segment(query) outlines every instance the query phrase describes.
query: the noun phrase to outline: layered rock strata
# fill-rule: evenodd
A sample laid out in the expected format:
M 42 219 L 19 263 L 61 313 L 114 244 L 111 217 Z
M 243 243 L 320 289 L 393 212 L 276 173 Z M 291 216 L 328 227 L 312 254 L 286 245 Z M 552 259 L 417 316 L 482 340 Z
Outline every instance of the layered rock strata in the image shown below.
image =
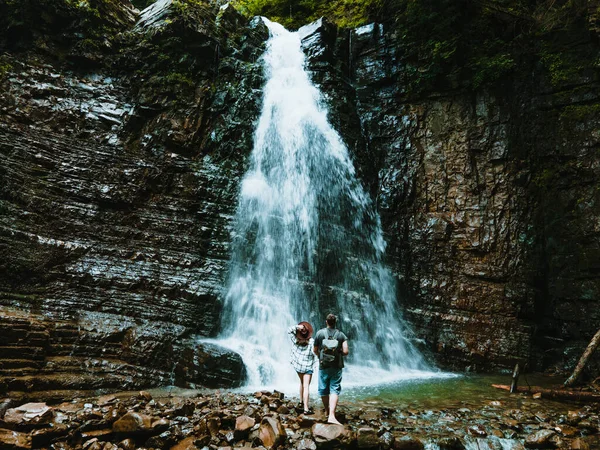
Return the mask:
M 571 58 L 586 61 L 599 51 L 594 33 L 579 29 L 552 38 L 568 43 L 552 47 L 553 55 L 530 53 L 522 54 L 522 67 L 509 78 L 481 90 L 458 85 L 440 92 L 409 93 L 407 85 L 411 68 L 402 53 L 401 36 L 387 25 L 373 24 L 354 30 L 339 30 L 324 21 L 309 29 L 304 41 L 314 78 L 326 91 L 333 118 L 353 152 L 357 166 L 380 211 L 388 245 L 388 255 L 398 279 L 400 301 L 417 335 L 424 338 L 439 363 L 450 367 L 489 371 L 527 363 L 529 369 L 546 369 L 551 365 L 568 369 L 600 326 L 600 279 L 597 272 L 600 262 L 598 220 L 600 216 L 598 139 L 600 75 L 594 68 L 567 70 L 563 63 L 549 67 L 547 62 Z
M 96 32 L 85 27 L 65 43 L 58 28 L 66 18 L 85 14 L 55 6 L 48 11 L 56 16 L 25 40 L 35 48 L 26 51 L 13 41 L 5 44 L 0 96 L 0 244 L 4 257 L 0 274 L 1 335 L 6 349 L 0 355 L 5 387 L 9 390 L 136 387 L 168 383 L 233 386 L 244 381 L 244 368 L 238 355 L 196 341 L 217 335 L 220 319 L 220 296 L 228 254 L 229 233 L 239 177 L 243 173 L 260 96 L 261 68 L 256 63 L 268 33 L 259 21 L 251 26 L 231 8 L 196 4 L 185 7 L 179 2 L 163 1 L 140 20 L 112 21 L 106 29 L 118 28 L 101 49 L 84 45 Z M 129 4 L 114 0 L 111 5 L 121 12 Z M 22 35 L 9 26 L 7 39 Z M 66 1 L 64 8 L 82 8 Z

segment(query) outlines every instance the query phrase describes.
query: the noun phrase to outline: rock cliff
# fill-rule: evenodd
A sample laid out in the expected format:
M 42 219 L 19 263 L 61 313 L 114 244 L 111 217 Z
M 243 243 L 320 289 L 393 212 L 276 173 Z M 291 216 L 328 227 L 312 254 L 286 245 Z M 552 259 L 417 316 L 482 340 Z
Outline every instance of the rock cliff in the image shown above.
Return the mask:
M 245 377 L 239 355 L 199 342 L 200 338 L 216 336 L 219 324 L 221 288 L 228 255 L 229 227 L 238 183 L 251 143 L 253 121 L 258 109 L 262 76 L 260 67 L 254 63 L 260 55 L 268 33 L 260 21 L 250 25 L 230 7 L 162 0 L 140 17 L 127 1 L 105 0 L 94 2 L 29 2 L 22 11 L 20 3 L 3 3 L 3 46 L 0 100 L 0 243 L 4 257 L 0 274 L 0 301 L 2 318 L 1 387 L 10 391 L 45 389 L 133 388 L 170 382 L 208 386 L 237 386 Z M 41 19 L 23 15 L 37 5 L 41 10 Z
M 460 369 L 493 370 L 526 364 L 529 370 L 570 370 L 600 323 L 599 233 L 600 201 L 598 187 L 600 161 L 598 128 L 600 89 L 598 67 L 591 62 L 598 54 L 597 36 L 592 26 L 553 33 L 539 49 L 523 51 L 518 71 L 482 89 L 459 83 L 441 90 L 412 93 L 408 90 L 409 71 L 398 31 L 388 25 L 372 24 L 348 32 L 323 22 L 310 29 L 304 40 L 314 77 L 327 92 L 333 118 L 355 156 L 355 162 L 378 205 L 388 244 L 388 256 L 398 278 L 399 298 L 418 335 L 424 338 L 439 364 Z
M 262 71 L 258 62 L 268 32 L 259 20 L 247 21 L 229 6 L 197 1 L 160 0 L 141 14 L 125 0 L 98 0 L 86 2 L 31 0 L 0 3 L 0 247 L 5 258 L 0 262 L 0 389 L 8 391 L 131 388 L 169 383 L 208 386 L 235 386 L 244 379 L 244 369 L 238 355 L 202 341 L 219 333 L 222 288 L 229 256 L 230 229 L 238 185 L 252 145 L 253 125 L 259 111 Z M 600 325 L 599 177 L 600 119 L 599 78 L 597 69 L 554 72 L 563 54 L 598 54 L 598 45 L 592 21 L 587 29 L 559 36 L 557 47 L 543 55 L 525 53 L 518 71 L 482 89 L 459 85 L 414 95 L 407 91 L 407 71 L 397 29 L 377 23 L 348 32 L 321 21 L 305 31 L 304 44 L 315 81 L 321 85 L 332 108 L 331 118 L 349 146 L 362 179 L 377 202 L 387 238 L 389 259 L 398 279 L 399 298 L 406 316 L 439 365 L 460 369 L 495 370 L 526 361 L 532 370 L 568 366 Z

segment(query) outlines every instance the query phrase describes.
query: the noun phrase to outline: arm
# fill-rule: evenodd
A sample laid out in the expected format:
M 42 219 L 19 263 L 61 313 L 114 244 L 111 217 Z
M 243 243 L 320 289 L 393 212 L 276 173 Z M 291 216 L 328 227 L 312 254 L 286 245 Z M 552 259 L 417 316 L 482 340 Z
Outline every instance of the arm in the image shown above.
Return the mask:
M 341 352 L 343 356 L 347 356 L 349 353 L 349 349 L 347 340 L 345 340 L 342 344 L 342 350 Z
M 318 358 L 319 354 L 318 347 L 319 346 L 315 345 L 313 347 L 313 352 Z
M 296 343 L 296 339 L 295 335 L 297 328 L 297 326 L 295 325 L 291 327 L 290 327 L 287 332 L 292 343 Z

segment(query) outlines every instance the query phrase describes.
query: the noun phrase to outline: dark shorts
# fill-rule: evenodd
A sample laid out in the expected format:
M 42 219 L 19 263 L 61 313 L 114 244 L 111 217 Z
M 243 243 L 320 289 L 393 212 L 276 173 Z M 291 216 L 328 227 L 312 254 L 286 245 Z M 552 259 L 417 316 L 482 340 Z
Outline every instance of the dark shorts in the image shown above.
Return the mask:
M 318 392 L 320 396 L 327 396 L 331 394 L 339 395 L 341 391 L 342 372 L 343 368 L 319 368 L 319 375 Z

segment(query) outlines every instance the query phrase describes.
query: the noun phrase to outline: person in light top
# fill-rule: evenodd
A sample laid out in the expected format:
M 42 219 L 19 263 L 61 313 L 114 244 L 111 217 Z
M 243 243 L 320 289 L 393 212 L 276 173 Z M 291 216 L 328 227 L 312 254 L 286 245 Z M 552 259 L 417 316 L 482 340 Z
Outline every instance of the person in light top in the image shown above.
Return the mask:
M 313 332 L 313 328 L 310 323 L 303 321 L 298 324 L 293 326 L 288 329 L 288 334 L 293 344 L 291 354 L 290 361 L 300 380 L 300 397 L 303 407 L 304 414 L 311 414 L 314 412 L 309 407 L 309 388 L 311 381 L 316 357 L 313 351 L 314 341 L 312 337 Z

